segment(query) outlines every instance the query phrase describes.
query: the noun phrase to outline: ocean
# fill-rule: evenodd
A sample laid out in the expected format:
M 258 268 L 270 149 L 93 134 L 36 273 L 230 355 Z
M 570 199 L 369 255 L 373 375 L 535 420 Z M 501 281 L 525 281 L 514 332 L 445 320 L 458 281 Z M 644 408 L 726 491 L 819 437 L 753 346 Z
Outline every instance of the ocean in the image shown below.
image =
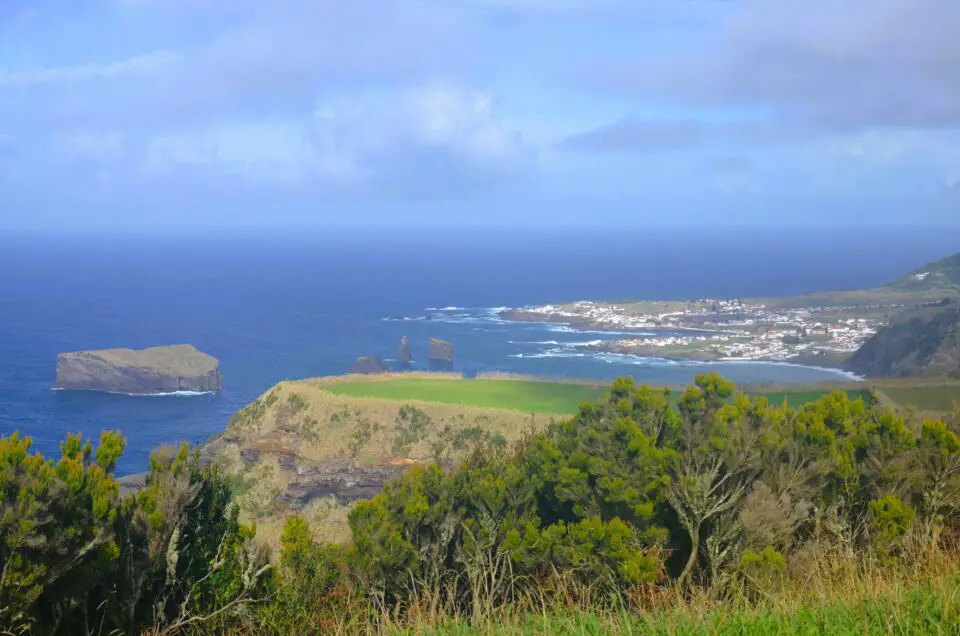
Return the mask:
M 345 373 L 360 354 L 393 358 L 401 336 L 409 336 L 415 357 L 423 360 L 430 336 L 454 342 L 457 369 L 605 379 L 627 374 L 644 383 L 682 383 L 711 368 L 738 382 L 808 382 L 837 378 L 837 372 L 786 365 L 755 363 L 699 364 L 577 352 L 570 344 L 614 337 L 609 334 L 580 332 L 557 326 L 508 323 L 496 318 L 496 308 L 586 299 L 689 298 L 791 294 L 828 289 L 850 289 L 879 284 L 957 249 L 947 232 L 896 229 L 883 231 L 717 230 L 607 230 L 437 231 L 383 228 L 375 232 L 313 230 L 294 237 L 271 236 L 53 237 L 0 234 L 0 435 L 17 430 L 30 435 L 39 451 L 54 454 L 67 431 L 97 437 L 101 429 L 120 429 L 129 441 L 118 472 L 143 471 L 151 448 L 179 440 L 197 443 L 222 430 L 231 414 L 281 380 Z M 225 388 L 217 395 L 144 397 L 52 390 L 57 352 L 114 347 L 143 347 L 187 342 L 219 358 Z

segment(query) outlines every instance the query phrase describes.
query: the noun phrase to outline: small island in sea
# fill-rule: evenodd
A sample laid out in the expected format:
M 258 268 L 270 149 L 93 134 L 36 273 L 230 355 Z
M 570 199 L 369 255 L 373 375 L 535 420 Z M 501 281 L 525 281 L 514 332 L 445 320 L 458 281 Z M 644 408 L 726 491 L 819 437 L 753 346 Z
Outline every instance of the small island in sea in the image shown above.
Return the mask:
M 68 390 L 85 390 L 138 395 L 153 395 L 183 392 L 199 393 L 220 391 L 222 384 L 218 360 L 211 355 L 201 352 L 191 345 L 181 344 L 136 350 L 124 348 L 60 353 L 57 359 L 57 375 L 55 389 Z
M 623 338 L 577 345 L 582 350 L 678 360 L 718 361 L 782 361 L 812 365 L 849 368 L 850 357 L 907 310 L 940 306 L 960 297 L 960 253 L 924 266 L 886 285 L 868 290 L 829 292 L 782 298 L 745 298 L 618 302 L 582 301 L 503 310 L 498 314 L 502 320 L 564 324 L 575 328 L 625 334 Z

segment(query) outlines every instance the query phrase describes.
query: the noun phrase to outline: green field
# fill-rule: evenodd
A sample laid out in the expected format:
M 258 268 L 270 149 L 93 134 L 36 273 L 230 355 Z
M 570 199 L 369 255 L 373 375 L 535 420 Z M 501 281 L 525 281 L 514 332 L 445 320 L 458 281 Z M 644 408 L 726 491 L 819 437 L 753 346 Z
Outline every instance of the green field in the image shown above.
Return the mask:
M 831 393 L 831 391 L 823 390 L 799 390 L 791 391 L 777 391 L 769 392 L 747 391 L 751 397 L 766 397 L 771 406 L 781 406 L 786 398 L 789 408 L 797 408 L 806 404 L 817 400 Z M 853 400 L 863 397 L 866 401 L 866 396 L 864 391 L 856 390 L 846 390 L 845 393 Z
M 922 410 L 948 412 L 952 410 L 954 402 L 960 403 L 960 383 L 955 384 L 927 385 L 880 386 L 879 390 L 899 406 L 908 407 L 912 406 Z
M 328 390 L 335 394 L 357 397 L 364 397 L 435 402 L 514 410 L 531 413 L 574 414 L 581 403 L 601 400 L 607 392 L 605 388 L 576 384 L 518 380 L 475 379 L 467 380 L 395 379 L 397 380 L 348 382 L 329 386 Z
M 581 403 L 602 400 L 606 394 L 607 388 L 577 384 L 541 381 L 489 379 L 460 380 L 415 378 L 377 381 L 357 381 L 331 385 L 326 388 L 332 393 L 355 397 L 383 398 L 401 401 L 412 400 L 515 410 L 530 413 L 573 414 Z M 830 394 L 828 389 L 785 389 L 773 391 L 747 391 L 753 397 L 766 397 L 772 406 L 779 406 L 786 400 L 789 407 L 796 408 Z M 858 390 L 846 390 L 852 400 L 861 397 L 864 393 Z

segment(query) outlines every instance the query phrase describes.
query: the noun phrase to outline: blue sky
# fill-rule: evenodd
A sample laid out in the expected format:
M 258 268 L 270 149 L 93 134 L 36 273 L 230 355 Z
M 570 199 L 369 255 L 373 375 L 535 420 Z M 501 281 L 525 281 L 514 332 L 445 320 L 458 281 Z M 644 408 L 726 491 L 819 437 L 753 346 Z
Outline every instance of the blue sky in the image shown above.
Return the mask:
M 960 3 L 942 0 L 353 0 L 1 0 L 0 5 L 0 230 L 142 230 L 192 228 L 320 228 L 336 225 L 396 224 L 577 225 L 803 225 L 902 224 L 960 227 Z

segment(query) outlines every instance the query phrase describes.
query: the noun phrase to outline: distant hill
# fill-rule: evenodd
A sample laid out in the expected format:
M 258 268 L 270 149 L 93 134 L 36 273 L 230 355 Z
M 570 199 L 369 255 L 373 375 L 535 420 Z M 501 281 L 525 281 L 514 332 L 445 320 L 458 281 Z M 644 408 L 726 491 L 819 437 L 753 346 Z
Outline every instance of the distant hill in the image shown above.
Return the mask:
M 960 374 L 960 303 L 953 301 L 944 301 L 933 305 L 906 310 L 864 344 L 850 359 L 849 367 L 853 372 L 866 376 L 902 376 Z M 918 274 L 930 271 L 930 277 L 936 272 L 939 280 L 950 280 L 947 276 L 960 274 L 960 268 L 934 270 L 918 270 Z M 960 264 L 960 255 L 937 263 L 951 262 Z
M 943 259 L 929 263 L 895 280 L 881 286 L 870 289 L 842 291 L 828 291 L 788 297 L 752 299 L 773 308 L 826 307 L 840 307 L 901 306 L 908 307 L 930 303 L 946 299 L 960 299 L 960 252 Z
M 947 293 L 960 293 L 960 252 L 948 257 L 928 264 L 891 283 L 885 287 L 908 291 L 921 291 L 942 290 Z

